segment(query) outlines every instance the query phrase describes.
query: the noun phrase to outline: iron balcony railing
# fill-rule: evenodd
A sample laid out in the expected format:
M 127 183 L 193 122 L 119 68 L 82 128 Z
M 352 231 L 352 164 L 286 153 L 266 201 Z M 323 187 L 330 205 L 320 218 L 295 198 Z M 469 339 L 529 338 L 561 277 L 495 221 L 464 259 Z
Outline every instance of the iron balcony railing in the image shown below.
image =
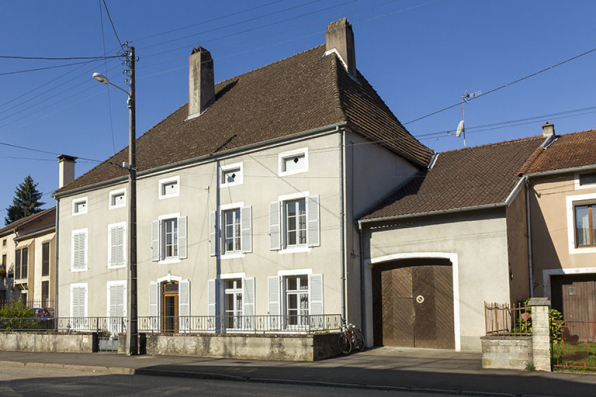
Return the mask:
M 276 332 L 291 333 L 307 333 L 340 331 L 342 322 L 341 315 L 337 314 L 328 315 L 265 315 L 243 316 L 139 316 L 138 321 L 138 331 L 142 333 L 270 333 Z M 52 330 L 60 332 L 97 332 L 110 337 L 126 332 L 127 317 L 75 317 L 41 318 L 0 318 L 0 332 L 7 331 L 35 331 Z

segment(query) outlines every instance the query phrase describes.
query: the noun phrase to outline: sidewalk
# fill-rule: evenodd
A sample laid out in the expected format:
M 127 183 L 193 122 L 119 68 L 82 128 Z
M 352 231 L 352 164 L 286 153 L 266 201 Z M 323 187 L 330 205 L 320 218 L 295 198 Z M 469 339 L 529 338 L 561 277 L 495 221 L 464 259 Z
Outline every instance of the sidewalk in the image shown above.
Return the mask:
M 449 351 L 394 348 L 383 348 L 313 363 L 297 362 L 282 362 L 166 356 L 139 356 L 133 357 L 107 353 L 84 354 L 0 352 L 0 366 L 22 365 L 27 366 L 77 369 L 115 374 L 132 374 L 279 383 L 422 391 L 441 391 L 460 394 L 473 394 L 531 396 L 587 396 L 596 394 L 596 375 L 573 373 L 551 373 L 503 370 L 482 370 L 480 353 L 460 353 Z

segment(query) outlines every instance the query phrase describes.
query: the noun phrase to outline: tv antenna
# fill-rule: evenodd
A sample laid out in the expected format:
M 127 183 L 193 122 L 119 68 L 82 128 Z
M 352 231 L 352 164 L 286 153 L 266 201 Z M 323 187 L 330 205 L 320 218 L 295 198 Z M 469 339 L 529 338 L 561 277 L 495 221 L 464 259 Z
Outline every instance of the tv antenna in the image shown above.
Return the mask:
M 449 134 L 454 135 L 458 138 L 463 134 L 464 147 L 466 147 L 465 135 L 465 131 L 464 102 L 469 103 L 469 98 L 475 98 L 481 95 L 481 91 L 477 91 L 472 93 L 468 93 L 467 87 L 461 97 L 461 102 L 462 118 L 458 125 L 457 129 L 455 134 Z

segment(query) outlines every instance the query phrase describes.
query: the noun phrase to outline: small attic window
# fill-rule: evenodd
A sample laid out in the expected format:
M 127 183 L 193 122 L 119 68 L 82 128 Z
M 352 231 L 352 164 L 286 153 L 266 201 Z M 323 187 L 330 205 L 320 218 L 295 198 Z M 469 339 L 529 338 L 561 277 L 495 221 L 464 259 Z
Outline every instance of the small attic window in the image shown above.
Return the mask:
M 279 176 L 290 175 L 309 171 L 308 170 L 308 148 L 304 148 L 298 150 L 282 153 L 279 156 Z
M 87 197 L 77 199 L 73 200 L 73 215 L 81 215 L 87 213 Z
M 238 185 L 243 183 L 243 163 L 236 163 L 234 164 L 226 165 L 220 167 L 220 186 L 225 187 L 231 186 Z
M 163 199 L 173 197 L 178 197 L 180 194 L 179 177 L 174 177 L 172 178 L 164 179 L 159 181 L 159 199 Z
M 579 174 L 579 182 L 580 186 L 592 185 L 596 185 L 596 172 L 593 173 Z

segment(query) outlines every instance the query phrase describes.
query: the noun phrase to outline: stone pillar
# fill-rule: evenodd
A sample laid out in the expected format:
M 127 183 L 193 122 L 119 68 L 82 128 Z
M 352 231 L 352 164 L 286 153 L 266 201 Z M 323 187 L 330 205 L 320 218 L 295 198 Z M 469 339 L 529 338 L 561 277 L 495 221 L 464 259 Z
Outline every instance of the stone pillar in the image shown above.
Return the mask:
M 550 301 L 546 298 L 532 298 L 528 301 L 532 312 L 532 336 L 533 364 L 536 370 L 551 372 L 551 356 L 550 333 L 549 319 Z

